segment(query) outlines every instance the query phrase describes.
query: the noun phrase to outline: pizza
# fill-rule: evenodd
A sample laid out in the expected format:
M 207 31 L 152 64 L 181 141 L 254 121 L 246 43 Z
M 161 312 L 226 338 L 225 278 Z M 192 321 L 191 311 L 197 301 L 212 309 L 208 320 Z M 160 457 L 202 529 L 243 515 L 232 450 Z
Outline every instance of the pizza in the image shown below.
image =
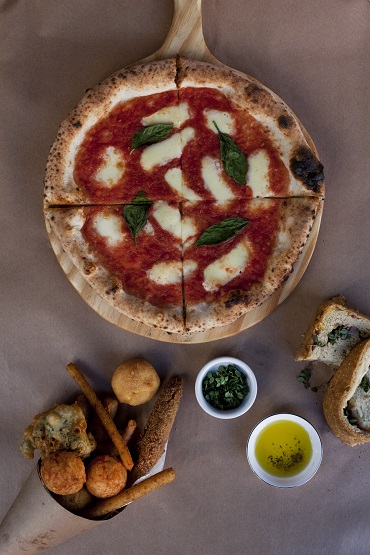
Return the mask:
M 228 324 L 264 302 L 287 279 L 308 237 L 324 194 L 323 167 L 309 139 L 291 110 L 273 93 L 256 81 L 236 71 L 179 57 L 120 70 L 86 93 L 81 102 L 62 124 L 50 152 L 45 174 L 44 209 L 48 227 L 57 237 L 63 249 L 96 293 L 127 317 L 170 332 L 189 333 Z

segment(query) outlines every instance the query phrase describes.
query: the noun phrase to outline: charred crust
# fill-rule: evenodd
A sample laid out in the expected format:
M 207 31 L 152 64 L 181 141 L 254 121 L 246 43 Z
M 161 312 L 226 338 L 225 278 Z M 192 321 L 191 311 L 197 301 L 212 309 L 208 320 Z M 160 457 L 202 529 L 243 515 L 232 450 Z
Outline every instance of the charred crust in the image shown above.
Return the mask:
M 228 298 L 225 302 L 225 308 L 229 309 L 230 308 L 237 305 L 241 304 L 247 306 L 249 301 L 248 296 L 246 293 L 240 290 L 230 291 Z
M 79 120 L 75 122 L 72 122 L 73 127 L 78 128 L 80 128 L 82 125 L 80 121 Z
M 281 129 L 288 129 L 292 127 L 294 122 L 293 123 L 293 118 L 287 115 L 281 115 L 278 119 L 278 124 Z
M 95 264 L 94 264 L 91 262 L 86 262 L 86 263 L 83 270 L 85 275 L 89 275 L 93 273 L 95 269 Z
M 118 285 L 115 285 L 106 290 L 106 294 L 115 294 L 118 290 L 119 289 Z
M 292 172 L 298 179 L 304 183 L 306 187 L 316 193 L 320 192 L 322 183 L 324 179 L 323 166 L 313 153 L 307 148 L 302 147 L 298 150 L 290 161 L 290 167 Z
M 255 83 L 251 84 L 244 88 L 246 95 L 253 104 L 262 104 L 262 102 L 265 98 L 265 91 Z

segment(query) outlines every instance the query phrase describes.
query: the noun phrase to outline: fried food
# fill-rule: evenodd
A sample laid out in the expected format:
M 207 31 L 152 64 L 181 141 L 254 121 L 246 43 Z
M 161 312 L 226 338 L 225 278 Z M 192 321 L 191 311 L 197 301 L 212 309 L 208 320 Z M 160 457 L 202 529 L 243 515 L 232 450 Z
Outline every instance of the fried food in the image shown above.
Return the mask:
M 120 457 L 123 464 L 127 470 L 131 470 L 134 464 L 129 450 L 118 431 L 111 417 L 105 409 L 88 382 L 87 381 L 82 374 L 74 364 L 71 363 L 67 365 L 67 371 L 80 387 L 82 391 L 89 401 L 92 407 L 100 419 L 118 451 Z
M 112 389 L 120 402 L 128 404 L 132 406 L 137 406 L 145 403 L 149 401 L 154 397 L 158 390 L 160 385 L 160 379 L 154 367 L 147 361 L 143 359 L 132 359 L 121 364 L 114 372 L 111 382 Z
M 33 459 L 35 449 L 39 450 L 43 459 L 47 457 L 51 454 L 58 451 L 67 450 L 74 452 L 80 457 L 85 458 L 89 456 L 96 446 L 95 438 L 89 433 L 86 433 L 87 423 L 82 410 L 77 402 L 71 405 L 59 404 L 54 407 L 35 416 L 30 426 L 24 432 L 23 442 L 20 449 L 24 456 L 29 459 Z
M 53 453 L 47 458 L 43 460 L 41 468 L 41 477 L 46 487 L 51 491 L 57 494 L 64 495 L 72 494 L 78 492 L 83 486 L 86 481 L 86 475 L 84 463 L 78 455 L 70 451 L 61 451 Z
M 83 516 L 92 519 L 96 519 L 106 515 L 141 497 L 162 486 L 175 480 L 175 474 L 173 468 L 168 468 L 152 476 L 129 488 L 124 490 L 113 497 L 98 502 L 83 512 Z
M 96 497 L 101 498 L 105 498 L 113 496 L 120 492 L 125 487 L 127 479 L 127 471 L 121 462 L 115 458 L 107 455 L 103 456 L 97 457 L 91 461 L 87 468 L 87 477 L 86 486 L 89 492 Z
M 183 390 L 183 382 L 181 377 L 174 377 L 168 382 L 159 396 L 152 410 L 148 420 L 140 436 L 138 443 L 138 459 L 130 476 L 130 485 L 149 472 L 160 458 L 164 452 L 165 446 L 168 440 L 179 406 Z
M 79 491 L 73 494 L 63 495 L 56 495 L 55 497 L 58 502 L 66 509 L 74 513 L 78 513 L 85 509 L 93 502 L 94 498 L 87 489 L 85 484 Z

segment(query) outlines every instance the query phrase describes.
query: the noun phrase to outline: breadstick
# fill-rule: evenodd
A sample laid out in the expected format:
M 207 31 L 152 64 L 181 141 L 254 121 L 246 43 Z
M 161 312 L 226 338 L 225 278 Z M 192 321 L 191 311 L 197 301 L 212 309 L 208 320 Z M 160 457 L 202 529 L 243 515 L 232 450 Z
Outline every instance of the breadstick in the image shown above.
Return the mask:
M 94 410 L 98 416 L 118 451 L 120 457 L 123 464 L 127 470 L 131 470 L 133 466 L 133 461 L 129 450 L 118 431 L 111 417 L 107 412 L 86 379 L 74 364 L 71 363 L 67 365 L 67 371 L 80 387 L 82 391 L 87 398 Z
M 83 512 L 82 516 L 92 519 L 95 519 L 106 515 L 117 510 L 127 504 L 149 493 L 162 486 L 175 480 L 175 474 L 173 468 L 168 468 L 152 476 L 129 488 L 122 491 L 116 495 L 110 498 L 98 501 L 97 503 Z
M 182 383 L 182 378 L 178 377 L 173 377 L 168 382 L 160 394 L 153 408 L 143 431 L 140 436 L 137 447 L 138 451 L 138 459 L 129 477 L 129 485 L 133 484 L 136 480 L 147 474 L 161 457 L 163 453 L 171 431 L 179 406 L 183 388 Z
M 131 419 L 130 419 L 127 424 L 125 429 L 122 433 L 121 435 L 123 440 L 127 445 L 129 442 L 137 427 L 137 424 L 135 420 Z

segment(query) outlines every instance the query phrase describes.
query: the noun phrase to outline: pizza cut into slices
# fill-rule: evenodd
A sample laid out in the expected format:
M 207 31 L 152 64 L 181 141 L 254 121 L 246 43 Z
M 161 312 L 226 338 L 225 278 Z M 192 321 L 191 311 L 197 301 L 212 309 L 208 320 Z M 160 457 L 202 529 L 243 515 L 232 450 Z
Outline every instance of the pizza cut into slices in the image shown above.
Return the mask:
M 142 195 L 137 195 L 137 203 L 128 205 L 60 207 L 50 207 L 45 210 L 46 221 L 51 231 L 56 235 L 64 251 L 95 291 L 124 315 L 153 327 L 159 327 L 170 332 L 180 332 L 184 330 L 183 319 L 182 271 L 181 246 L 181 217 L 178 204 L 164 201 L 152 203 Z
M 217 67 L 207 63 L 181 58 L 177 61 L 179 69 L 177 79 L 180 103 L 186 103 L 190 117 L 186 124 L 195 130 L 195 137 L 183 146 L 181 165 L 184 183 L 193 192 L 189 195 L 184 188 L 184 198 L 188 200 L 229 200 L 235 198 L 322 196 L 324 175 L 322 165 L 313 151 L 296 117 L 276 95 L 253 79 L 229 68 Z
M 186 331 L 200 331 L 230 323 L 262 303 L 287 279 L 309 235 L 319 207 L 319 198 L 306 198 L 272 199 L 257 199 L 217 202 L 184 202 L 182 210 L 183 271 L 184 277 L 184 293 L 186 312 Z
M 305 243 L 324 194 L 323 168 L 310 137 L 284 102 L 257 81 L 234 70 L 180 57 L 122 69 L 89 91 L 61 125 L 47 161 L 44 186 L 44 207 L 48 228 L 97 295 L 105 299 L 121 314 L 150 326 L 173 332 L 196 332 L 228 324 L 264 302 L 287 278 Z

